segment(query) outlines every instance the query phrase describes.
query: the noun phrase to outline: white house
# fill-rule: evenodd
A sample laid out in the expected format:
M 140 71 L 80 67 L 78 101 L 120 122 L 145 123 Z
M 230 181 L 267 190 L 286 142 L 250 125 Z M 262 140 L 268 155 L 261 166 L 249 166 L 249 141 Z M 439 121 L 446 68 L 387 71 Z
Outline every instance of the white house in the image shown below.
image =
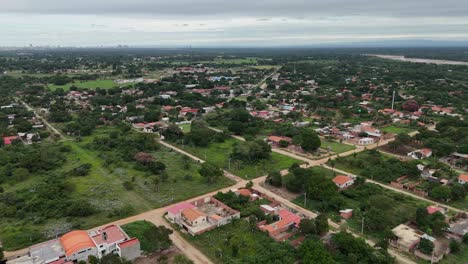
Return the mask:
M 358 144 L 363 145 L 370 145 L 375 143 L 374 139 L 369 137 L 363 137 L 365 138 L 361 138 L 358 140 Z
M 341 190 L 347 188 L 352 185 L 354 184 L 354 179 L 350 177 L 343 175 L 337 175 L 333 180 L 333 181 L 337 187 Z
M 432 156 L 432 150 L 428 148 L 424 148 L 422 149 L 416 150 L 408 153 L 407 156 L 408 156 L 414 159 L 421 159 L 428 158 Z

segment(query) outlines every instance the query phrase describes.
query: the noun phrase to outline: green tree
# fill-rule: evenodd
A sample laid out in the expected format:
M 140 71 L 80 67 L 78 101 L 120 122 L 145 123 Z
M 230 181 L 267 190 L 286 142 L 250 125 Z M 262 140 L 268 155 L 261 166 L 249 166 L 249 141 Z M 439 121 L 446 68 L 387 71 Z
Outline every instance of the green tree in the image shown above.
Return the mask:
M 314 151 L 318 149 L 321 145 L 321 143 L 320 139 L 317 134 L 313 131 L 308 129 L 306 129 L 301 132 L 301 142 L 300 146 L 301 146 L 303 150 L 308 151 Z
M 95 256 L 94 255 L 90 255 L 88 258 L 88 263 L 91 264 L 99 264 L 99 259 Z
M 468 244 L 468 233 L 464 235 L 462 239 L 463 243 Z
M 446 201 L 451 198 L 451 191 L 450 187 L 446 186 L 439 186 L 434 188 L 429 192 L 429 196 L 437 200 Z
M 252 188 L 254 184 L 253 183 L 251 180 L 247 182 L 245 186 L 245 188 L 250 189 Z
M 429 240 L 428 239 L 422 238 L 419 243 L 418 248 L 421 252 L 427 255 L 431 255 L 434 248 L 434 244 Z
M 299 229 L 301 232 L 301 233 L 305 235 L 314 234 L 316 233 L 315 221 L 310 219 L 302 219 L 299 225 Z
M 100 261 L 99 263 L 102 264 L 131 264 L 131 262 L 124 259 L 115 254 L 108 254 L 104 256 L 103 256 Z
M 329 227 L 328 220 L 327 216 L 324 214 L 320 214 L 315 218 L 315 222 L 316 234 L 320 236 L 324 235 L 325 234 L 329 231 Z
M 323 243 L 314 239 L 310 238 L 304 241 L 301 245 L 298 251 L 303 264 L 336 264 L 337 262 L 333 259 L 332 255 L 328 252 Z
M 452 239 L 451 238 L 449 246 L 450 248 L 451 253 L 457 253 L 459 252 L 461 248 L 459 243 L 456 240 Z
M 216 182 L 219 178 L 223 176 L 223 171 L 215 165 L 208 162 L 206 162 L 202 164 L 200 169 L 199 170 L 200 175 L 204 177 L 208 183 L 212 183 Z
M 266 183 L 267 183 L 273 186 L 277 187 L 281 187 L 282 185 L 282 177 L 280 172 L 276 171 L 269 173 L 266 179 L 265 178 Z
M 174 257 L 173 262 L 175 264 L 193 264 L 193 261 L 192 261 L 185 256 L 186 255 L 179 254 Z
M 144 240 L 147 247 L 145 251 L 150 252 L 150 253 L 159 251 L 165 249 L 169 248 L 172 244 L 172 242 L 169 237 L 170 233 L 171 235 L 173 231 L 163 226 L 158 226 L 152 225 L 150 228 L 146 229 L 143 233 L 143 240 Z

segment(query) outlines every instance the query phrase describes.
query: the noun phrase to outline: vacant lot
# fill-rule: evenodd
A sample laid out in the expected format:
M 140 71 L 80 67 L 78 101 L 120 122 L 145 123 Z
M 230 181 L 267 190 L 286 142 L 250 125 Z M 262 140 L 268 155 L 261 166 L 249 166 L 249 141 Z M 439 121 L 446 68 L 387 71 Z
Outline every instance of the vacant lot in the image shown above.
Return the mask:
M 277 171 L 289 168 L 292 164 L 301 162 L 292 158 L 280 154 L 274 153 L 271 154 L 271 159 L 267 160 L 263 160 L 255 164 L 248 164 L 238 161 L 230 160 L 230 154 L 232 153 L 233 145 L 240 142 L 239 140 L 231 138 L 222 143 L 212 143 L 207 147 L 194 147 L 186 145 L 180 145 L 181 148 L 194 155 L 200 158 L 213 163 L 222 168 L 225 169 L 238 176 L 246 179 L 250 179 L 263 176 L 273 171 Z
M 156 151 L 151 152 L 155 159 L 165 164 L 166 168 L 167 180 L 155 185 L 152 179 L 155 177 L 152 173 L 139 170 L 135 167 L 135 162 L 121 162 L 117 164 L 106 164 L 106 157 L 113 156 L 112 152 L 99 151 L 92 149 L 87 145 L 93 144 L 93 138 L 111 133 L 114 128 L 100 128 L 92 136 L 84 137 L 81 142 L 68 141 L 61 143 L 72 148 L 67 154 L 65 165 L 53 171 L 54 174 L 66 176 L 67 185 L 72 186 L 71 199 L 89 202 L 95 210 L 91 215 L 82 217 L 22 219 L 0 217 L 0 237 L 6 250 L 13 250 L 25 247 L 37 242 L 52 238 L 73 229 L 87 229 L 104 224 L 111 221 L 177 202 L 231 185 L 233 181 L 224 177 L 220 178 L 216 183 L 208 184 L 198 172 L 200 165 L 190 160 L 188 166 L 182 164 L 187 162 L 182 155 L 162 146 Z M 13 185 L 4 185 L 5 192 L 13 192 L 29 190 L 33 199 L 35 187 L 44 180 L 45 176 L 31 175 L 28 179 Z M 90 164 L 91 168 L 87 176 L 71 176 L 70 171 L 83 164 Z
M 293 248 L 287 244 L 276 242 L 265 233 L 258 230 L 255 226 L 244 220 L 237 220 L 230 224 L 218 228 L 195 237 L 190 236 L 186 236 L 189 241 L 216 263 L 274 263 L 283 264 L 295 263 L 295 253 Z
M 390 126 L 383 127 L 381 130 L 381 131 L 389 133 L 397 134 L 408 133 L 414 131 L 415 129 L 408 127 L 392 125 L 388 125 Z
M 59 85 L 49 84 L 47 87 L 52 90 L 57 90 L 55 89 L 61 88 L 65 90 L 66 91 L 70 89 L 70 87 L 75 86 L 79 88 L 95 89 L 98 88 L 104 89 L 108 89 L 121 86 L 127 86 L 132 84 L 124 84 L 122 85 L 118 84 L 111 79 L 99 79 L 101 80 L 87 81 L 77 81 L 63 85 Z
M 321 140 L 321 148 L 327 150 L 329 149 L 331 151 L 338 154 L 341 153 L 349 151 L 355 149 L 355 147 L 354 146 L 341 143 L 334 141 L 330 141 L 322 139 Z

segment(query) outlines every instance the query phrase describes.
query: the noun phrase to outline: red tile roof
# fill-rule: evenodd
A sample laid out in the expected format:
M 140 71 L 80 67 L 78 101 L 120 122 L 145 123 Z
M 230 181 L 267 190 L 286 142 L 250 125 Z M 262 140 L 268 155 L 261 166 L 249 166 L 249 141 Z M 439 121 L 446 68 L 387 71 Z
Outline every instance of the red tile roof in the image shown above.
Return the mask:
M 439 207 L 435 206 L 428 206 L 426 209 L 428 213 L 429 214 L 433 214 L 439 211 L 440 212 L 442 213 L 443 209 Z
M 194 208 L 196 207 L 192 204 L 187 202 L 181 202 L 169 208 L 168 211 L 169 212 L 173 214 L 177 214 L 183 210 L 186 209 L 190 208 Z
M 92 237 L 92 238 L 97 245 L 106 244 L 116 243 L 117 242 L 126 239 L 127 237 L 117 225 L 110 225 L 98 231 L 98 234 Z M 104 240 L 104 231 L 106 234 L 106 240 Z
M 132 246 L 139 243 L 140 242 L 137 238 L 133 238 L 131 239 L 120 243 L 117 245 L 121 248 L 124 248 Z
M 252 193 L 250 190 L 246 189 L 239 189 L 238 192 L 240 195 L 249 197 L 253 194 Z
M 339 176 L 336 176 L 333 180 L 334 183 L 340 185 L 342 185 L 350 181 L 352 181 L 352 178 L 351 178 L 347 176 L 341 175 L 337 175 Z
M 461 174 L 458 178 L 458 179 L 463 181 L 468 182 L 468 174 Z

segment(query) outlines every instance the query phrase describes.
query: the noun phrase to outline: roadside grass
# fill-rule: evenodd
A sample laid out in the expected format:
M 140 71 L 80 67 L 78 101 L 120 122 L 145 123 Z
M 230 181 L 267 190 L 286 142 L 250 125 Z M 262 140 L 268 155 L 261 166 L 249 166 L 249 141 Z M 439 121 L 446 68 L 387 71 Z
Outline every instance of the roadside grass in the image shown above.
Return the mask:
M 326 150 L 329 149 L 333 152 L 338 154 L 352 150 L 356 148 L 356 147 L 351 145 L 345 144 L 339 142 L 326 140 L 327 139 L 321 139 L 321 148 Z
M 66 91 L 67 91 L 73 86 L 80 88 L 97 89 L 95 88 L 108 89 L 113 88 L 121 86 L 128 86 L 133 84 L 122 84 L 122 85 L 117 83 L 112 79 L 98 79 L 100 80 L 86 81 L 77 81 L 63 85 L 59 85 L 49 84 L 47 86 L 50 90 L 54 91 L 59 88 L 61 88 Z
M 415 130 L 415 129 L 407 127 L 398 126 L 394 125 L 390 125 L 388 126 L 380 128 L 382 129 L 380 130 L 384 132 L 396 134 L 409 133 Z
M 177 145 L 182 149 L 202 159 L 212 163 L 244 179 L 251 179 L 266 175 L 267 174 L 274 171 L 278 171 L 289 168 L 293 163 L 302 163 L 301 161 L 276 153 L 272 151 L 270 160 L 263 160 L 254 164 L 246 164 L 242 162 L 233 160 L 229 161 L 233 148 L 233 144 L 242 143 L 236 139 L 230 138 L 221 143 L 212 143 L 206 147 L 195 147 L 187 145 Z

